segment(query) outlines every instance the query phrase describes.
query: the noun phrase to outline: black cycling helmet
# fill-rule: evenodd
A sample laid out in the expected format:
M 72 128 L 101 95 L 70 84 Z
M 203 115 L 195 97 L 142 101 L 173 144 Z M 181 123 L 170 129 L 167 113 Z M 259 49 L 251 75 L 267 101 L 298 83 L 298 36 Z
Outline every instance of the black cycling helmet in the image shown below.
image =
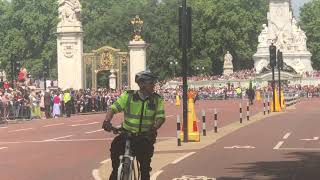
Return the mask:
M 135 77 L 135 82 L 137 83 L 145 81 L 151 81 L 156 82 L 158 79 L 159 78 L 155 75 L 149 70 L 145 70 L 145 71 L 138 72 Z

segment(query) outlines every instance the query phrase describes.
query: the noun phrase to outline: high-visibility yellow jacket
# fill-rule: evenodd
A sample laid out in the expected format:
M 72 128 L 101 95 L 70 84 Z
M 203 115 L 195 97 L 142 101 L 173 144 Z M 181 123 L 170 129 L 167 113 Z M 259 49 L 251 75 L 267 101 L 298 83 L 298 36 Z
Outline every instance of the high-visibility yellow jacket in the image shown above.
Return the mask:
M 122 124 L 123 128 L 129 131 L 134 133 L 145 132 L 149 131 L 153 126 L 156 120 L 157 119 L 161 118 L 165 119 L 164 105 L 163 98 L 159 95 L 155 93 L 150 97 L 143 101 L 139 96 L 138 91 L 134 91 L 130 90 L 131 91 L 126 91 L 111 105 L 110 109 L 115 113 L 124 112 L 124 120 Z
M 65 92 L 67 93 L 64 93 L 63 97 L 64 103 L 66 103 L 70 101 L 71 100 L 71 96 L 69 92 Z

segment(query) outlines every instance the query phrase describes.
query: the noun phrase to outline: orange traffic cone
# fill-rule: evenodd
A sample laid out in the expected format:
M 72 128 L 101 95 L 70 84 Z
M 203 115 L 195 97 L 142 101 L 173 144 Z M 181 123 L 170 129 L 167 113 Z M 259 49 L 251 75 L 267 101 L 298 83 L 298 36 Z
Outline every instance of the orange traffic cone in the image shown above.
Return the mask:
M 181 104 L 180 100 L 180 96 L 178 95 L 176 95 L 176 106 L 180 106 Z
M 285 98 L 284 93 L 285 92 L 281 91 L 281 103 L 282 107 L 281 105 L 282 109 L 286 109 Z
M 261 94 L 259 90 L 257 91 L 256 92 L 256 99 L 257 101 L 261 101 L 262 97 L 261 99 Z
M 194 101 L 193 98 L 189 98 L 188 101 L 188 141 L 200 142 L 200 133 L 198 127 L 198 122 L 197 117 L 195 111 L 194 105 Z M 181 133 L 181 139 L 183 139 L 184 135 L 182 130 Z
M 276 88 L 274 92 L 275 96 L 275 108 L 274 110 L 273 101 L 271 103 L 271 111 L 274 112 L 281 112 L 281 109 L 279 100 L 279 96 Z

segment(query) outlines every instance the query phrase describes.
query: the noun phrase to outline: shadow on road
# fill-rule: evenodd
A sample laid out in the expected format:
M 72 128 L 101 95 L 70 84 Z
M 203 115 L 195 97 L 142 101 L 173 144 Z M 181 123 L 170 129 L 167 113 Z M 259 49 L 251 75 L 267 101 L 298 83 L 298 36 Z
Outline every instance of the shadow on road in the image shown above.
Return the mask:
M 320 152 L 292 152 L 290 153 L 284 154 L 283 161 L 279 160 L 280 161 L 263 161 L 252 163 L 242 163 L 238 165 L 241 167 L 234 167 L 230 168 L 232 174 L 241 174 L 241 178 L 237 177 L 238 176 L 222 177 L 218 178 L 218 180 L 320 180 Z

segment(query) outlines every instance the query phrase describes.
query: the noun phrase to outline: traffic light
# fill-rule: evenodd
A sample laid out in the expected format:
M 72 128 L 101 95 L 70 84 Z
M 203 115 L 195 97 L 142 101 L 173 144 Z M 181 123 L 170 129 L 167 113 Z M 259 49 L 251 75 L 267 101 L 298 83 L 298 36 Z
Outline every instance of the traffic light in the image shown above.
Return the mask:
M 276 45 L 275 47 L 272 43 L 269 47 L 270 59 L 270 64 L 273 69 L 276 65 L 276 57 L 277 59 L 276 52 Z
M 179 7 L 179 47 L 182 48 L 183 46 L 183 38 L 186 38 L 186 46 L 187 48 L 191 48 L 192 44 L 192 11 L 191 7 L 187 7 L 185 12 L 183 12 L 183 8 L 181 7 Z M 182 34 L 183 28 L 185 28 L 185 33 L 186 33 L 184 37 L 183 36 L 183 32 Z M 185 18 L 186 23 L 184 27 L 183 23 L 183 18 Z
M 278 49 L 277 57 L 277 61 L 278 65 L 277 63 L 279 69 L 283 69 L 283 55 L 281 51 L 279 50 Z
M 14 64 L 14 68 L 16 73 L 18 73 L 20 70 L 21 66 L 21 62 L 19 61 L 15 61 Z
M 43 66 L 43 76 L 46 77 L 47 77 L 49 73 L 49 69 L 48 62 L 46 61 L 44 61 Z

